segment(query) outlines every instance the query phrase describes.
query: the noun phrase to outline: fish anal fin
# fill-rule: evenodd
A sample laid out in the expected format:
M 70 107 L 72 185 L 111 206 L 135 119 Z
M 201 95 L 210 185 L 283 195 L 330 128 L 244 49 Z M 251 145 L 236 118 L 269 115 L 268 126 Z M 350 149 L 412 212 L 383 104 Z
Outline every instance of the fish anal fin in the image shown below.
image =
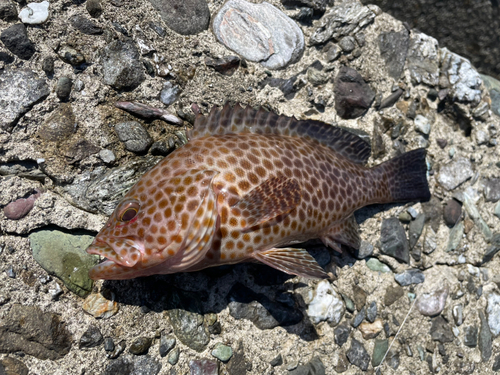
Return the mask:
M 291 248 L 271 248 L 273 249 L 255 253 L 254 258 L 267 265 L 286 273 L 309 278 L 322 279 L 330 277 L 319 265 L 316 261 L 305 249 Z
M 337 251 L 341 252 L 338 243 L 346 245 L 358 251 L 361 242 L 359 234 L 359 227 L 353 215 L 348 217 L 348 218 L 341 222 L 336 224 L 323 233 L 320 237 L 322 241 L 325 245 L 330 247 Z
M 240 215 L 246 219 L 246 225 L 243 230 L 268 222 L 277 217 L 286 214 L 299 205 L 301 198 L 301 189 L 300 185 L 296 180 L 281 176 L 271 177 L 244 196 L 241 200 L 231 207 L 231 213 L 238 216 Z

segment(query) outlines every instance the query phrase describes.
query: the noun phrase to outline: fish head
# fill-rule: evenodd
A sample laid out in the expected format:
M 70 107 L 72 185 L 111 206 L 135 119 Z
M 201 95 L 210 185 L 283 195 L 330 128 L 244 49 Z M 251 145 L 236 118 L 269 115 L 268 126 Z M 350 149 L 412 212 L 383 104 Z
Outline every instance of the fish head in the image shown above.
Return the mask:
M 103 256 L 105 260 L 90 270 L 89 274 L 92 279 L 127 279 L 154 274 L 179 272 L 188 267 L 202 255 L 201 247 L 206 248 L 209 239 L 206 234 L 214 230 L 216 219 L 216 197 L 212 187 L 212 178 L 217 172 L 190 170 L 170 178 L 153 183 L 147 182 L 155 178 L 147 173 L 124 197 L 87 250 L 88 253 Z M 188 256 L 193 249 L 197 250 L 196 256 Z

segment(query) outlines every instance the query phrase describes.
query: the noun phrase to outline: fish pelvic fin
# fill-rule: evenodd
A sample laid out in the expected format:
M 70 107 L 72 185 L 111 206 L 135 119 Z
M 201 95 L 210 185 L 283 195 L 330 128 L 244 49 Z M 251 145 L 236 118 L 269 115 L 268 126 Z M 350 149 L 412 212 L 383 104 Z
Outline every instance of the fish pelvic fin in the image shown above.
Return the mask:
M 254 254 L 254 258 L 267 265 L 289 274 L 305 277 L 305 278 L 322 279 L 329 278 L 329 276 L 319 265 L 316 261 L 305 249 L 291 248 L 272 248 L 272 249 L 260 252 Z
M 359 234 L 359 227 L 353 214 L 343 221 L 334 225 L 327 230 L 320 238 L 324 244 L 339 252 L 342 252 L 340 248 L 339 244 L 343 244 L 348 246 L 358 251 L 361 242 Z
M 425 160 L 426 154 L 426 150 L 422 148 L 405 153 L 386 162 L 375 168 L 375 173 L 387 176 L 387 185 L 390 195 L 388 202 L 428 201 L 430 198 L 430 193 L 426 175 L 427 171 L 427 166 Z
M 301 198 L 301 189 L 300 185 L 296 180 L 281 176 L 271 177 L 244 196 L 241 200 L 231 207 L 231 213 L 237 216 L 241 215 L 246 221 L 243 231 L 248 230 L 253 227 L 270 221 L 278 216 L 286 214 L 299 205 Z

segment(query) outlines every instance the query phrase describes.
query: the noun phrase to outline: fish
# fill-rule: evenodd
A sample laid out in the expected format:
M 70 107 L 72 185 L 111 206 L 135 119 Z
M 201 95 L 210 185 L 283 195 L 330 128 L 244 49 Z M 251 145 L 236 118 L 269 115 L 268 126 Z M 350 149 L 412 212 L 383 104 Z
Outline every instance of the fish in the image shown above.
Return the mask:
M 233 106 L 227 103 L 223 108 L 213 107 L 207 116 L 198 112 L 192 129 L 187 132 L 188 143 L 175 150 L 142 176 L 119 203 L 107 222 L 87 249 L 87 253 L 101 255 L 104 260 L 89 271 L 91 279 L 120 280 L 152 275 L 197 271 L 209 267 L 246 262 L 262 263 L 292 275 L 315 279 L 328 278 L 328 274 L 305 249 L 296 245 L 311 239 L 319 239 L 334 250 L 341 251 L 343 245 L 353 249 L 360 248 L 359 228 L 353 214 L 358 209 L 371 204 L 430 200 L 430 193 L 427 178 L 426 149 L 412 150 L 371 168 L 365 166 L 372 150 L 370 144 L 350 131 L 315 120 L 299 120 L 259 108 L 237 104 Z

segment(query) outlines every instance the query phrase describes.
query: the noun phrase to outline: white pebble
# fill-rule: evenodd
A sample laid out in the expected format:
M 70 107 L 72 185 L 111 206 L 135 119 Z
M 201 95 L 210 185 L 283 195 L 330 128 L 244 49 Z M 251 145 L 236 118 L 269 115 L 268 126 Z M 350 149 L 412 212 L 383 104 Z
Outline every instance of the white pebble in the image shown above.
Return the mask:
M 423 134 L 427 135 L 430 133 L 431 127 L 430 120 L 425 117 L 421 115 L 417 115 L 414 121 L 415 125 L 417 131 Z
M 25 7 L 21 10 L 18 17 L 20 18 L 23 23 L 28 24 L 41 24 L 48 20 L 49 14 L 49 1 L 44 1 L 40 3 L 30 3 Z

